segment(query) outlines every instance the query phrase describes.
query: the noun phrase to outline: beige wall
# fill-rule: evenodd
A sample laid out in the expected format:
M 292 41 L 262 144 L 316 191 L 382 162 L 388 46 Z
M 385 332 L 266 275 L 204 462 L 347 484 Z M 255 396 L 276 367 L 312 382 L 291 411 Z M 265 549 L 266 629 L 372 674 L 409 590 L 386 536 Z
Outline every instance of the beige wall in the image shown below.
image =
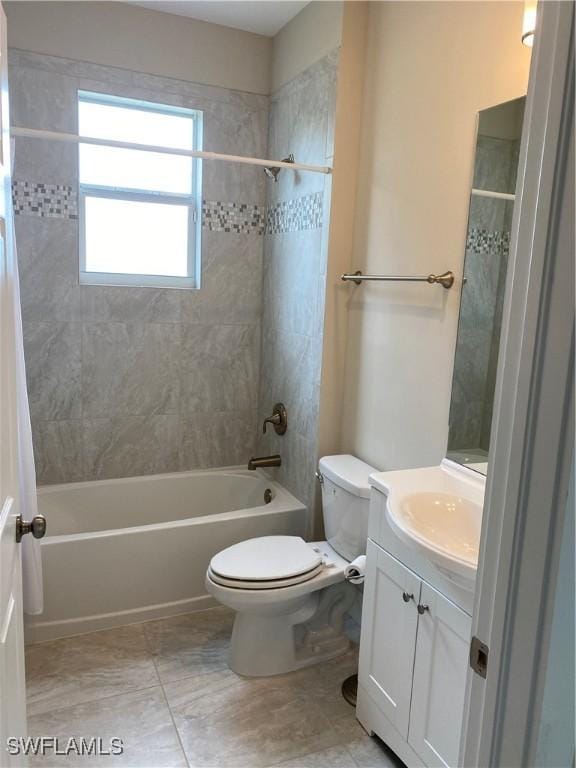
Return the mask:
M 205 84 L 261 94 L 269 93 L 272 43 L 271 38 L 183 17 L 136 7 L 117 2 L 4 2 L 8 22 L 8 44 L 12 47 Z
M 273 45 L 271 91 L 274 92 L 331 51 L 340 44 L 343 7 L 344 3 L 338 2 L 314 0 L 280 30 L 274 38 Z
M 452 291 L 424 284 L 370 284 L 345 287 L 348 304 L 348 328 L 342 434 L 339 447 L 382 469 L 435 464 L 444 456 L 447 442 L 449 402 L 466 232 L 469 188 L 472 176 L 477 111 L 526 93 L 530 53 L 520 42 L 522 2 L 370 2 L 360 166 L 354 240 L 348 266 L 375 273 L 426 274 L 452 268 L 459 279 Z M 331 262 L 329 285 L 336 286 L 342 260 Z M 341 325 L 331 325 L 330 316 L 324 332 L 327 339 L 343 332 Z
M 328 247 L 328 278 L 326 287 L 324 335 L 319 424 L 319 456 L 327 455 L 341 450 L 343 409 L 346 360 L 346 345 L 349 289 L 338 281 L 338 276 L 350 267 L 353 248 L 354 219 L 360 151 L 360 136 L 368 14 L 369 2 L 348 2 L 344 6 L 337 92 L 333 168 L 331 191 L 330 224 Z

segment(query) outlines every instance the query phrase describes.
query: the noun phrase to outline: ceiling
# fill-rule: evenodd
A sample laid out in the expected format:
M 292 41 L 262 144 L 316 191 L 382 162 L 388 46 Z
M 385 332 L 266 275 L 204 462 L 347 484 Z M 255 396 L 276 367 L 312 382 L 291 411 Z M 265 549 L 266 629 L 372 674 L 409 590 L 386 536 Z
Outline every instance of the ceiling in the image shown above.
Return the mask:
M 269 36 L 273 36 L 308 4 L 309 0 L 199 0 L 153 0 L 145 2 L 137 2 L 133 0 L 131 4 L 162 12 L 179 15 L 259 34 Z

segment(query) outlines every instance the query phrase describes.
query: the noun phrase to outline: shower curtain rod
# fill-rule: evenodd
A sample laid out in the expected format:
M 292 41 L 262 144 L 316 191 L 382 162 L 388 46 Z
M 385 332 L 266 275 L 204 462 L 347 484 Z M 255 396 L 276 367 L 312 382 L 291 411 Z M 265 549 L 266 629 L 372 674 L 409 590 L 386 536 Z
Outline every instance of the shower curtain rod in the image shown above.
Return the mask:
M 515 194 L 511 193 L 506 193 L 487 190 L 480 189 L 476 188 L 472 188 L 471 194 L 475 196 L 491 198 L 496 199 L 511 200 L 511 201 L 515 200 Z
M 152 152 L 204 159 L 267 167 L 284 168 L 294 171 L 296 170 L 326 174 L 332 173 L 332 167 L 272 160 L 202 151 L 171 148 L 162 146 L 142 144 L 80 136 L 75 134 L 17 127 L 11 127 L 10 132 L 13 137 L 32 138 L 59 141 L 78 144 L 80 143 Z

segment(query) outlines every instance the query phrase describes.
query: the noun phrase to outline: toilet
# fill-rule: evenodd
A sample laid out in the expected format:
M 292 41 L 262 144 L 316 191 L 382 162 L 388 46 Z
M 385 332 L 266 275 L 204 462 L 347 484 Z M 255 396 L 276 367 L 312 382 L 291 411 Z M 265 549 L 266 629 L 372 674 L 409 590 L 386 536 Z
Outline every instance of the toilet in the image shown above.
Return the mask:
M 206 590 L 222 604 L 236 611 L 229 653 L 229 666 L 236 673 L 247 676 L 271 676 L 296 670 L 344 654 L 350 645 L 344 630 L 344 616 L 355 600 L 355 588 L 345 580 L 344 570 L 351 561 L 366 551 L 370 489 L 368 479 L 374 468 L 349 454 L 323 457 L 319 463 L 319 476 L 322 486 L 322 504 L 326 541 L 308 543 L 296 536 L 267 536 L 246 540 L 221 551 L 212 558 L 206 576 Z

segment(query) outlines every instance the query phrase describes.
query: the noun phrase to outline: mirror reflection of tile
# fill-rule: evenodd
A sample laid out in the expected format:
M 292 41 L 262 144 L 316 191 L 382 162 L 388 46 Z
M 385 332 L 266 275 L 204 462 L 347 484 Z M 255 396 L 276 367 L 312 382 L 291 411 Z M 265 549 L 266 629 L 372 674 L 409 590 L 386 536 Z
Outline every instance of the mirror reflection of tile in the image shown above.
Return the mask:
M 487 465 L 497 364 L 501 330 L 503 301 L 507 270 L 511 227 L 514 201 L 500 197 L 472 195 L 470 202 L 464 276 L 465 282 L 462 293 L 450 408 L 448 452 L 449 458 L 485 473 Z M 480 112 L 475 161 L 473 189 L 489 192 L 514 194 L 525 98 L 521 98 Z

